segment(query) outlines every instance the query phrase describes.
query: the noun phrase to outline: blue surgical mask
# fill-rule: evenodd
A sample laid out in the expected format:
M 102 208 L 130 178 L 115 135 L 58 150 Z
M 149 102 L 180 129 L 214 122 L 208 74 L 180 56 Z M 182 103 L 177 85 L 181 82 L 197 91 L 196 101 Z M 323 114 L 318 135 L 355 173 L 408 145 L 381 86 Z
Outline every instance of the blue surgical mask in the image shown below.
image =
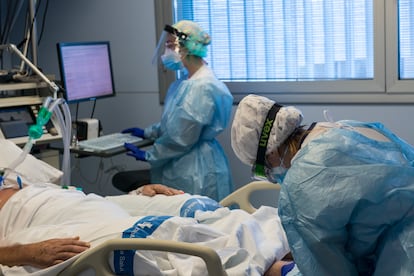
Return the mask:
M 288 148 L 289 147 L 286 147 L 283 156 L 279 157 L 280 163 L 279 161 L 279 166 L 271 168 L 268 169 L 266 173 L 267 179 L 272 182 L 276 182 L 280 184 L 284 182 L 283 181 L 288 170 L 284 165 L 284 161 Z
M 164 65 L 167 69 L 175 71 L 179 70 L 183 68 L 183 64 L 181 60 L 181 56 L 175 51 L 169 48 L 166 48 L 165 52 L 161 57 L 161 59 Z
M 282 162 L 281 165 L 277 167 L 271 169 L 268 175 L 267 176 L 269 181 L 276 183 L 276 182 L 280 184 L 284 182 L 283 181 L 288 170 L 283 164 Z

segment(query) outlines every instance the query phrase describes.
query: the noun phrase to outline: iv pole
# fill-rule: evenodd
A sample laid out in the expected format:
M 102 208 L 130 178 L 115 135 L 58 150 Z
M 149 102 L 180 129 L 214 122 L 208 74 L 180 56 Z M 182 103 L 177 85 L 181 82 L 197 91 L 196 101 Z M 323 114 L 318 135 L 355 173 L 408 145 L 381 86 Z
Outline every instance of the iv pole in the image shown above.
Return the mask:
M 35 14 L 36 0 L 29 0 L 30 16 L 30 22 L 29 26 L 33 26 L 31 28 L 30 41 L 31 39 L 32 49 L 32 57 L 33 63 L 36 67 L 38 65 L 37 52 L 37 26 Z

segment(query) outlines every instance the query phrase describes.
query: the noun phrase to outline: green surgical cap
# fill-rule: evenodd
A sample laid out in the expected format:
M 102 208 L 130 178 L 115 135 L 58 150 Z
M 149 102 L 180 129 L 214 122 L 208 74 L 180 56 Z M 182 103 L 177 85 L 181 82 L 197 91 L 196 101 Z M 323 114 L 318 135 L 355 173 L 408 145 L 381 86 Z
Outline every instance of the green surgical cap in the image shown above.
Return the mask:
M 181 20 L 172 26 L 189 37 L 184 41 L 184 45 L 189 52 L 189 54 L 201 57 L 207 57 L 207 46 L 211 43 L 211 39 L 209 35 L 196 23 L 192 21 L 186 20 Z

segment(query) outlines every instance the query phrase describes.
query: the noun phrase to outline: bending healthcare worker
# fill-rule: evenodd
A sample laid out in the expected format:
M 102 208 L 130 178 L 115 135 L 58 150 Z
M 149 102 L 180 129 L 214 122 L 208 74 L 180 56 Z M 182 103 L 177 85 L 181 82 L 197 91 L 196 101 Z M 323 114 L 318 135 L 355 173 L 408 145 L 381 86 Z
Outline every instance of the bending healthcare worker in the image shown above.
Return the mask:
M 125 144 L 127 154 L 134 157 L 138 160 L 150 162 L 151 183 L 159 183 L 194 194 L 198 194 L 208 196 L 219 201 L 233 191 L 231 175 L 227 158 L 216 137 L 228 126 L 231 116 L 233 97 L 223 82 L 219 81 L 203 59 L 207 54 L 207 47 L 211 41 L 210 36 L 195 22 L 183 20 L 171 26 L 167 25 L 158 44 L 155 57 L 159 56 L 165 67 L 171 70 L 180 70 L 182 77 L 171 85 L 168 91 L 162 116 L 161 121 L 144 129 L 136 128 L 130 128 L 123 131 L 140 137 L 154 139 L 154 145 L 146 151 L 142 150 L 131 144 Z M 129 187 L 131 191 L 137 187 Z
M 414 275 L 414 248 L 413 244 L 414 226 L 414 148 L 405 142 L 380 123 L 371 123 L 348 120 L 311 123 L 309 127 L 301 125 L 303 117 L 301 111 L 292 106 L 281 106 L 269 99 L 255 95 L 248 95 L 240 103 L 234 117 L 231 133 L 232 146 L 237 156 L 245 163 L 254 166 L 254 175 L 263 176 L 273 182 L 279 182 L 282 186 L 278 209 L 297 268 L 304 275 Z

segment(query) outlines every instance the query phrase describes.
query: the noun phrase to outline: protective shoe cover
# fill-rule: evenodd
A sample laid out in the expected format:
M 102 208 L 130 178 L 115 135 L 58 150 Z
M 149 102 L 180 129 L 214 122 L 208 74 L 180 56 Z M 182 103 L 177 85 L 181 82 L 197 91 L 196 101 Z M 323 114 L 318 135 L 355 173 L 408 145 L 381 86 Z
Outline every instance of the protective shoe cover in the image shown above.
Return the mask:
M 297 153 L 283 183 L 279 205 L 279 211 L 296 264 L 303 275 L 414 275 L 414 149 L 379 123 L 363 123 L 352 121 L 342 121 L 347 125 L 371 128 L 383 134 L 391 141 L 387 142 L 370 139 L 349 127 L 341 128 L 332 128 L 309 142 Z
M 194 194 L 204 195 L 219 201 L 230 193 L 233 189 L 231 176 L 228 161 L 222 148 L 215 138 L 228 126 L 231 116 L 233 98 L 225 84 L 217 79 L 211 69 L 203 65 L 190 79 L 181 80 L 173 84 L 168 92 L 161 121 L 145 129 L 145 137 L 155 139 L 154 146 L 147 151 L 146 158 L 151 165 L 151 182 L 164 184 Z

